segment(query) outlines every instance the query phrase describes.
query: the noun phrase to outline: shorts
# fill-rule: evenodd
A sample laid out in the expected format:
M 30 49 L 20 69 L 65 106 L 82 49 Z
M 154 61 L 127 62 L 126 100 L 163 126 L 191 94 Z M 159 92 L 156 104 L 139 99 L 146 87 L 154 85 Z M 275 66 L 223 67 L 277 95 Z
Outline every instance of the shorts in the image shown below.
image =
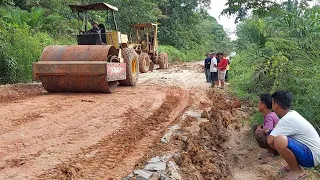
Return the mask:
M 226 70 L 219 70 L 218 73 L 218 79 L 221 80 L 225 80 Z
M 309 167 L 314 167 L 314 162 L 313 155 L 311 151 L 307 146 L 292 138 L 288 137 L 287 136 L 288 142 L 288 149 L 290 149 L 294 154 L 298 162 L 298 164 L 304 167 L 311 168 Z
M 211 72 L 211 78 L 213 82 L 216 81 L 218 81 L 218 72 Z

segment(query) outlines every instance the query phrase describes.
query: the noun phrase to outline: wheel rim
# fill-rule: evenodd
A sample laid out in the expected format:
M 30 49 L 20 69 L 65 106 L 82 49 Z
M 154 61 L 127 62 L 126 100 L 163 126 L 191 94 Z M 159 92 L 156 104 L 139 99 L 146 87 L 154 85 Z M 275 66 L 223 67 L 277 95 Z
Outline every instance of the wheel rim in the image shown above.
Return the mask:
M 132 60 L 131 69 L 131 73 L 135 76 L 137 72 L 137 61 L 134 57 Z

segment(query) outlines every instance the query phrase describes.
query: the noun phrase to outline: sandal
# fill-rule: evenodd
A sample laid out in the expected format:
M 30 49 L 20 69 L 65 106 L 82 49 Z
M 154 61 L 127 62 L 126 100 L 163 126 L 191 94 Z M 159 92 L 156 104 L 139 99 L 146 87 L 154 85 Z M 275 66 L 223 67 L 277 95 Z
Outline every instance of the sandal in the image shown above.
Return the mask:
M 287 177 L 287 176 L 283 179 L 286 180 L 294 180 L 303 179 L 307 177 L 309 175 L 306 173 L 302 174 L 304 175 L 293 177 Z

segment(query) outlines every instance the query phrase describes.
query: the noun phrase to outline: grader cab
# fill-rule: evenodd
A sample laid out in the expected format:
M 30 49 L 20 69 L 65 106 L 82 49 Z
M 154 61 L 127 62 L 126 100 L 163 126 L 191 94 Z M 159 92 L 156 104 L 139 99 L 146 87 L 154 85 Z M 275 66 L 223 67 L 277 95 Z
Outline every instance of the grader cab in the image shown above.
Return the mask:
M 77 38 L 78 45 L 56 45 L 46 47 L 42 53 L 39 61 L 33 64 L 33 78 L 38 81 L 41 81 L 44 88 L 50 92 L 104 92 L 109 93 L 114 92 L 118 84 L 126 86 L 135 86 L 138 79 L 139 73 L 139 57 L 135 50 L 128 47 L 128 36 L 119 32 L 115 19 L 115 12 L 119 10 L 115 7 L 106 3 L 96 3 L 87 5 L 69 5 L 72 11 L 77 13 L 78 17 L 78 26 L 80 26 L 80 15 L 83 15 L 85 30 L 78 33 Z M 99 24 L 99 32 L 93 33 L 88 31 L 88 11 L 103 11 L 107 12 L 106 21 L 106 26 L 103 24 Z
M 141 73 L 145 73 L 149 71 L 150 70 L 151 71 L 158 65 L 160 69 L 167 69 L 168 67 L 168 55 L 165 53 L 159 53 L 158 48 L 158 39 L 157 41 L 158 33 L 158 25 L 156 24 L 150 23 L 147 23 L 143 24 L 135 24 L 131 26 L 132 28 L 129 45 L 128 46 L 134 49 L 139 55 L 139 69 Z

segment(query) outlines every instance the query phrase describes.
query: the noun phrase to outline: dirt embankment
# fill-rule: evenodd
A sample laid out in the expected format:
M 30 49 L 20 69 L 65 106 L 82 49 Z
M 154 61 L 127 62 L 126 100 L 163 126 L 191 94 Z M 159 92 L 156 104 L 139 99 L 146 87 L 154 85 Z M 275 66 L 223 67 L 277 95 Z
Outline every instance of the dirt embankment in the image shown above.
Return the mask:
M 234 176 L 228 154 L 230 150 L 226 145 L 230 137 L 228 131 L 240 131 L 241 126 L 241 120 L 244 120 L 248 115 L 248 111 L 246 108 L 240 109 L 241 103 L 236 99 L 219 90 L 207 90 L 201 91 L 191 91 L 190 96 L 192 104 L 190 108 L 185 113 L 175 124 L 181 128 L 176 130 L 171 141 L 167 144 L 159 142 L 153 146 L 142 162 L 138 167 L 143 168 L 143 167 L 151 157 L 161 156 L 170 154 L 174 154 L 172 160 L 179 166 L 182 179 L 194 180 L 195 179 L 233 179 Z M 202 113 L 200 118 L 201 111 Z
M 35 83 L 33 84 L 20 84 L 8 85 L 4 85 L 0 86 L 0 103 L 11 102 L 15 100 L 24 99 L 30 97 L 37 96 L 35 95 L 40 95 L 46 92 L 40 83 Z

